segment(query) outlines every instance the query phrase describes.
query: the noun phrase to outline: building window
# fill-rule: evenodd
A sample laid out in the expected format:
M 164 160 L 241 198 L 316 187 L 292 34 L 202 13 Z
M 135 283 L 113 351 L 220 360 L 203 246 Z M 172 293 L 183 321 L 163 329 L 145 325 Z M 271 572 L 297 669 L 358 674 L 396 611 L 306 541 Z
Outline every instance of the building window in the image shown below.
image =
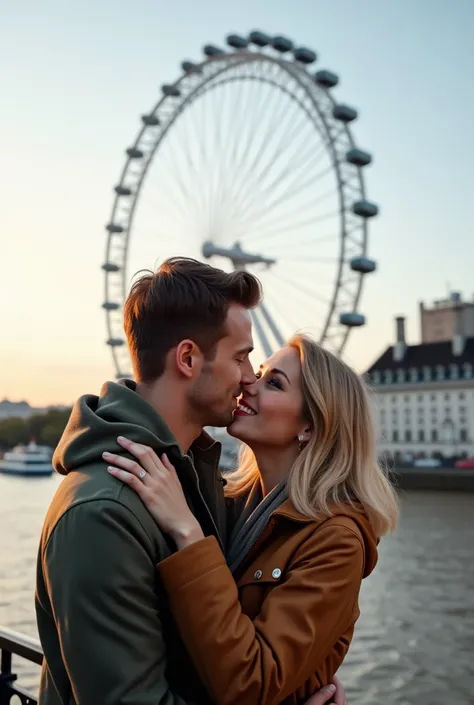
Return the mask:
M 459 375 L 459 369 L 457 364 L 451 364 L 450 367 L 450 378 L 454 380 L 454 379 L 458 379 Z
M 392 439 L 394 443 L 397 443 L 399 439 L 398 435 L 398 431 L 396 430 L 394 430 L 392 435 Z
M 398 369 L 397 372 L 397 382 L 399 383 L 403 383 L 405 380 L 405 371 L 402 369 Z
M 423 377 L 424 381 L 430 381 L 431 379 L 431 370 L 429 366 L 424 366 L 423 369 Z
M 447 401 L 449 401 L 450 397 L 449 393 L 447 393 L 444 395 L 444 399 Z
M 384 422 L 386 418 L 386 413 L 384 409 L 383 408 L 380 412 L 380 417 L 382 422 Z
M 418 434 L 418 441 L 420 442 L 424 442 L 425 438 L 425 434 L 423 429 L 419 429 Z
M 418 402 L 422 402 L 423 400 L 423 396 L 422 394 L 418 394 L 417 398 Z
M 418 372 L 416 368 L 411 368 L 410 371 L 410 381 L 413 382 L 417 382 L 418 380 Z
M 459 409 L 459 413 L 462 414 L 466 413 L 466 407 L 464 406 L 460 406 Z
M 459 396 L 458 394 L 460 400 L 464 400 L 465 399 L 465 395 L 463 391 L 459 392 Z
M 436 379 L 439 380 L 444 380 L 445 374 L 444 368 L 442 365 L 438 365 L 437 367 L 436 365 Z
M 432 429 L 431 434 L 431 438 L 432 442 L 437 442 L 438 440 L 438 434 L 436 429 Z
M 405 429 L 405 441 L 407 442 L 411 442 L 412 438 L 411 430 L 407 429 L 406 431 Z
M 394 394 L 391 398 L 392 403 L 396 403 L 397 399 L 397 398 Z
M 467 429 L 463 428 L 461 429 L 460 430 L 460 441 L 463 442 L 468 442 Z
M 381 379 L 380 378 L 380 371 L 374 371 L 372 374 L 372 380 L 374 384 L 380 384 Z
M 384 373 L 384 377 L 385 383 L 390 384 L 392 383 L 393 379 L 393 375 L 391 370 L 386 370 Z
M 404 395 L 404 402 L 409 402 L 410 400 L 410 396 L 408 395 Z
M 472 364 L 470 363 L 465 363 L 464 362 L 463 367 L 464 378 L 468 379 L 471 378 L 472 374 Z

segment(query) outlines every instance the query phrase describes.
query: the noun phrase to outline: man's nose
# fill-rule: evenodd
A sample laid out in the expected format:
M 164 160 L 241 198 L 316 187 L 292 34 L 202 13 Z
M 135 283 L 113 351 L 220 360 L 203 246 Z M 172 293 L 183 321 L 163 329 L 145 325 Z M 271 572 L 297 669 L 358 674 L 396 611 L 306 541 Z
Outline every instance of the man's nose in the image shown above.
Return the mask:
M 256 380 L 256 376 L 250 361 L 246 361 L 244 368 L 242 369 L 241 380 L 241 384 L 247 388 L 250 385 L 254 384 Z

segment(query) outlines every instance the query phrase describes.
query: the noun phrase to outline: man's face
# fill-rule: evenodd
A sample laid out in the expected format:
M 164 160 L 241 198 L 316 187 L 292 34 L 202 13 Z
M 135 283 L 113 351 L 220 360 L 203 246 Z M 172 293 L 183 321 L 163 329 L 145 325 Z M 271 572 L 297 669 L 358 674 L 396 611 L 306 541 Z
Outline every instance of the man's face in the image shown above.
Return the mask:
M 237 405 L 237 399 L 241 392 L 244 385 L 250 384 L 256 379 L 249 359 L 249 355 L 253 348 L 250 312 L 242 306 L 232 304 L 229 308 L 226 320 L 226 335 L 218 341 L 214 359 L 203 362 L 201 373 L 190 389 L 188 399 L 191 407 L 204 426 L 226 426 L 232 422 L 234 411 Z

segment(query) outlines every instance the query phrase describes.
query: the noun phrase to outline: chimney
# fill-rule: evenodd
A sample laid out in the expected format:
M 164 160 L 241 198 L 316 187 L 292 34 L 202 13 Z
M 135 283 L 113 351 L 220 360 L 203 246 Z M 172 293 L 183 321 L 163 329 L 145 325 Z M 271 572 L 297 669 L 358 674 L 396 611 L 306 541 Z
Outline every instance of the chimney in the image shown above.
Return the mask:
M 461 356 L 464 350 L 465 342 L 463 319 L 463 309 L 459 300 L 454 309 L 454 327 L 452 343 L 452 352 L 453 356 L 457 357 Z
M 394 361 L 398 362 L 402 361 L 406 351 L 405 330 L 405 319 L 402 315 L 396 318 L 396 342 L 393 351 L 393 355 Z

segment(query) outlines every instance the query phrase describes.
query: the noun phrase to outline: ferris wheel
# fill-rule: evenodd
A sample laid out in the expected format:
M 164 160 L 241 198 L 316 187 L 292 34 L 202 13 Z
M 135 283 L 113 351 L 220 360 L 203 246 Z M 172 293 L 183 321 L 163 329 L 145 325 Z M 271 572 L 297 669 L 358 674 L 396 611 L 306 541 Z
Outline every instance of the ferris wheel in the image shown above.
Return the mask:
M 363 171 L 371 162 L 371 154 L 356 147 L 350 126 L 358 116 L 354 108 L 337 101 L 331 93 L 340 80 L 333 71 L 312 69 L 318 57 L 313 50 L 295 45 L 289 38 L 253 31 L 248 37 L 228 35 L 226 49 L 206 44 L 202 62 L 183 61 L 181 75 L 174 83 L 162 85 L 156 105 L 140 119 L 142 124 L 132 145 L 126 149 L 126 160 L 117 185 L 110 220 L 106 226 L 105 301 L 107 332 L 117 377 L 132 376 L 122 322 L 123 305 L 134 273 L 173 255 L 193 256 L 223 269 L 246 268 L 261 278 L 265 301 L 252 315 L 259 352 L 267 356 L 294 332 L 302 329 L 313 334 L 326 347 L 340 356 L 352 328 L 364 325 L 366 319 L 358 310 L 364 277 L 375 270 L 376 262 L 367 256 L 368 221 L 378 213 L 378 206 L 366 198 Z

